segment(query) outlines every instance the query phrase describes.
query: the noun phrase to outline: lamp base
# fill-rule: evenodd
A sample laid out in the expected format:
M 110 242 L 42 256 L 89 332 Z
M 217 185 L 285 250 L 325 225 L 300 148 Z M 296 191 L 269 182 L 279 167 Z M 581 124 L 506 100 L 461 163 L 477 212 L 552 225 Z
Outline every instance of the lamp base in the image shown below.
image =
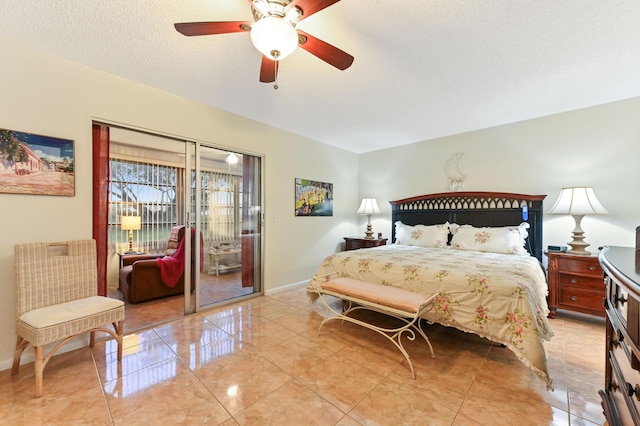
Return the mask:
M 571 248 L 570 250 L 566 251 L 566 253 L 579 255 L 584 255 L 588 256 L 592 254 L 587 250 L 586 249 L 590 244 L 582 242 L 577 241 L 573 241 L 568 243 L 568 245 L 572 247 Z
M 129 230 L 129 236 L 128 234 L 129 242 L 129 249 L 128 253 L 130 253 L 134 252 L 133 249 L 133 231 L 131 230 Z
M 365 239 L 374 239 L 373 234 L 371 220 L 371 214 L 367 214 L 368 220 L 367 226 L 365 234 Z
M 373 240 L 373 232 L 371 229 L 371 224 L 367 224 L 367 229 L 364 234 L 364 239 L 367 240 Z
M 367 229 L 365 232 L 365 239 L 374 239 L 373 234 L 372 228 L 370 224 L 368 226 L 367 224 Z
M 580 226 L 583 215 L 573 215 L 574 219 L 576 223 L 576 226 L 572 233 L 572 242 L 567 243 L 571 248 L 567 253 L 579 255 L 591 255 L 591 253 L 585 249 L 591 245 L 584 241 L 584 233 Z

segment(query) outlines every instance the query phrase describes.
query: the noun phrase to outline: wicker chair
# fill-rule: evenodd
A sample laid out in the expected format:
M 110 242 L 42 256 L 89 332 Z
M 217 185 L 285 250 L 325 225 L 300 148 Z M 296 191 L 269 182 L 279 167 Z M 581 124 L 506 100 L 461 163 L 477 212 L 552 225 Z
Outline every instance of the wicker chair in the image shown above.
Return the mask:
M 42 395 L 43 372 L 44 368 L 53 355 L 67 342 L 83 333 L 90 332 L 90 347 L 95 345 L 95 331 L 110 333 L 118 342 L 118 361 L 122 360 L 124 305 L 122 301 L 97 295 L 96 245 L 94 240 L 82 240 L 59 243 L 35 243 L 15 245 L 16 303 L 16 327 L 17 341 L 11 375 L 18 374 L 22 352 L 30 344 L 34 347 L 35 389 L 36 398 Z M 44 346 L 49 343 L 58 342 L 44 358 Z M 110 323 L 113 325 L 114 331 L 103 326 Z

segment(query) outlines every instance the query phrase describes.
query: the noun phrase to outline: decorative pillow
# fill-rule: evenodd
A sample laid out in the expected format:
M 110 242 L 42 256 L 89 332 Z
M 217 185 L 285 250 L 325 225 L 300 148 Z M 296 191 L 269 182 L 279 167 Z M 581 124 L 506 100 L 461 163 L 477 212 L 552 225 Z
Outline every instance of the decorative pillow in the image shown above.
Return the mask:
M 496 227 L 487 227 L 477 228 L 470 225 L 464 225 L 460 226 L 455 224 L 451 225 L 453 236 L 450 244 L 454 249 L 510 254 L 529 254 L 525 248 L 525 240 L 528 235 L 527 228 L 529 228 L 529 223 L 523 222 L 518 226 Z
M 423 225 L 418 225 L 412 226 L 404 224 L 400 220 L 395 223 L 395 244 L 426 247 L 446 247 L 447 245 L 449 230 L 449 223 L 427 226 Z

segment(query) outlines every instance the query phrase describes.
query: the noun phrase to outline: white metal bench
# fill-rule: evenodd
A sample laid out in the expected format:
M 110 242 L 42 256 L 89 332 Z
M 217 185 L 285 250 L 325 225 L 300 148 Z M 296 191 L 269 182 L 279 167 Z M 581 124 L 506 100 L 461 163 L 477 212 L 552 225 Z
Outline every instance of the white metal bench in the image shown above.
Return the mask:
M 318 336 L 323 325 L 329 321 L 337 319 L 344 320 L 365 327 L 382 335 L 392 342 L 401 352 L 407 361 L 411 370 L 412 378 L 415 379 L 415 372 L 408 353 L 403 346 L 401 338 L 404 333 L 410 341 L 415 340 L 416 331 L 422 336 L 429 346 L 432 358 L 436 358 L 432 346 L 426 334 L 422 329 L 420 319 L 423 314 L 430 309 L 433 302 L 439 293 L 431 295 L 409 291 L 401 288 L 366 282 L 348 278 L 336 278 L 321 284 L 316 290 L 320 299 L 327 308 L 337 316 L 324 319 L 318 328 Z M 361 320 L 348 315 L 353 312 L 362 309 L 369 310 L 385 314 L 401 320 L 403 325 L 393 328 L 381 327 Z M 346 307 L 340 312 L 335 309 L 324 299 L 324 295 L 334 296 L 348 302 Z

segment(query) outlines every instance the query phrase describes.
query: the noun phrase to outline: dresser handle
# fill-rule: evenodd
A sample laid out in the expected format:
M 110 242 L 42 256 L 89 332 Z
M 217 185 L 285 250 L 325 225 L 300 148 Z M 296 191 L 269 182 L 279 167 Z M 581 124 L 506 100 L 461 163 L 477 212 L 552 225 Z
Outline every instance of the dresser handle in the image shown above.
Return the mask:
M 572 278 L 571 281 L 572 284 L 575 284 L 579 281 L 575 278 Z
M 596 266 L 592 265 L 591 265 L 587 268 L 591 271 L 595 271 L 596 270 Z
M 631 384 L 627 382 L 626 384 L 627 388 L 627 393 L 629 397 L 635 396 L 638 401 L 640 401 L 640 385 L 636 384 L 634 388 Z
M 577 301 L 578 299 L 578 297 L 574 295 L 575 296 L 571 296 L 571 301 Z
M 616 330 L 612 338 L 611 343 L 614 347 L 618 347 L 624 339 L 624 335 L 622 334 L 620 330 Z
M 617 296 L 616 298 L 616 302 L 622 306 L 626 303 L 627 303 L 628 299 L 626 297 L 622 296 Z

